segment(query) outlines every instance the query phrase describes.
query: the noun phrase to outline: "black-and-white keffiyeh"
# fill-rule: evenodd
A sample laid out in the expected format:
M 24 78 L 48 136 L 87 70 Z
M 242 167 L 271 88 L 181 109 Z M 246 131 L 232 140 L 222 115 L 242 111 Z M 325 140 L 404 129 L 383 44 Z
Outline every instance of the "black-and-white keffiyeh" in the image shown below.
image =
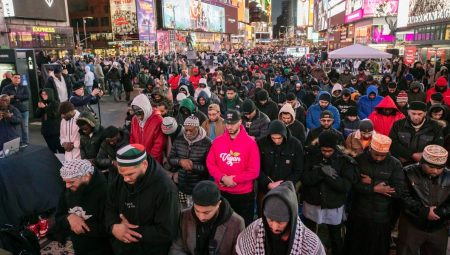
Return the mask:
M 70 179 L 80 177 L 90 173 L 92 174 L 94 171 L 94 167 L 91 163 L 90 161 L 83 159 L 75 159 L 71 160 L 65 161 L 61 169 L 60 170 L 60 176 L 64 179 Z
M 262 219 L 260 218 L 248 226 L 238 237 L 236 248 L 237 255 L 265 255 L 265 250 L 264 246 L 265 240 L 265 230 Z M 297 217 L 297 224 L 294 238 L 292 248 L 289 255 L 326 255 L 325 251 L 321 242 L 317 235 L 303 225 L 299 217 Z

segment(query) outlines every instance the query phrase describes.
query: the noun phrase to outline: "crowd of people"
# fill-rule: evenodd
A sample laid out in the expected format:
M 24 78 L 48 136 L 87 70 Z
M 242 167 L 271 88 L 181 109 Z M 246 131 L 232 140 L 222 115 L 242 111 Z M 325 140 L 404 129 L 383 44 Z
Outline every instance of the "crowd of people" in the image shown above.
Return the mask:
M 256 51 L 233 53 L 215 57 L 216 66 L 205 66 L 201 58 L 192 64 L 183 59 L 151 57 L 79 60 L 76 64 L 68 60 L 49 72 L 50 76 L 42 87 L 35 117 L 42 119 L 42 134 L 53 153 L 65 153 L 65 161 L 59 173 L 67 186 L 56 210 L 55 222 L 47 237 L 63 242 L 70 236 L 76 254 L 324 254 L 387 254 L 395 248 L 398 255 L 446 254 L 449 231 L 447 223 L 450 216 L 449 129 L 449 61 L 432 74 L 417 61 L 412 68 L 404 65 L 401 58 L 383 63 L 381 80 L 376 79 L 365 67 L 373 61 L 340 61 L 338 70 L 331 61 L 321 61 L 320 55 L 297 59 Z M 15 73 L 10 84 L 3 87 L 0 98 L 0 144 L 20 135 L 23 146 L 28 144 L 28 94 Z M 124 125 L 103 127 L 91 106 L 109 92 L 120 101 L 122 88 L 126 91 L 127 115 Z M 134 85 L 139 94 L 131 99 Z

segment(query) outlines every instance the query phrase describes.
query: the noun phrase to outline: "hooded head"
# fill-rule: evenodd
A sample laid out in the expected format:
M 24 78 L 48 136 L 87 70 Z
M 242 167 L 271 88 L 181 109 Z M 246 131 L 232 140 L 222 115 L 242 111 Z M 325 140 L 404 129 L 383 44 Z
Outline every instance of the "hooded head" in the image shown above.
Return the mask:
M 143 113 L 142 115 L 136 115 L 135 113 L 135 116 L 138 120 L 141 127 L 143 127 L 148 118 L 152 115 L 152 107 L 150 102 L 147 96 L 143 94 L 140 94 L 134 98 L 131 104 L 132 109 L 133 108 L 137 107 L 141 109 Z
M 263 214 L 262 218 L 266 233 L 272 233 L 272 235 L 278 236 L 283 235 L 286 231 L 290 231 L 289 238 L 288 250 L 292 250 L 297 225 L 298 211 L 298 205 L 295 187 L 291 181 L 285 181 L 275 188 L 269 191 L 265 196 L 262 203 Z
M 268 135 L 272 141 L 275 145 L 281 145 L 287 138 L 288 131 L 285 125 L 282 121 L 278 120 L 273 120 L 269 125 L 269 135 Z
M 210 98 L 207 92 L 203 90 L 203 91 L 200 92 L 198 96 L 196 102 L 197 100 L 197 103 L 200 107 L 201 103 L 200 105 L 200 100 L 202 97 L 205 101 L 205 104 L 208 105 L 210 101 Z
M 80 132 L 86 135 L 88 135 L 93 132 L 98 131 L 100 127 L 100 125 L 93 115 L 89 112 L 87 111 L 83 111 L 85 112 L 81 112 L 77 120 L 76 119 L 76 123 L 79 127 Z
M 321 108 L 327 108 L 331 103 L 331 95 L 326 91 L 322 91 L 318 93 L 317 99 Z
M 289 125 L 293 123 L 294 123 L 296 114 L 291 104 L 287 103 L 285 103 L 282 107 L 279 112 L 279 120 L 283 122 L 285 125 Z
M 375 108 L 376 109 L 378 113 L 385 115 L 396 115 L 397 111 L 398 113 L 399 111 L 395 103 L 390 96 L 385 96 Z
M 188 98 L 184 98 L 180 103 L 179 111 L 182 113 L 184 112 L 183 108 L 188 110 L 189 111 L 188 115 L 194 114 L 196 107 L 192 101 L 192 100 Z
M 448 86 L 448 82 L 445 78 L 445 77 L 442 76 L 440 77 L 436 80 L 435 86 L 438 87 L 446 87 Z
M 368 87 L 367 90 L 367 96 L 368 98 L 373 100 L 376 99 L 377 95 L 378 97 L 378 87 L 374 85 L 372 85 Z M 373 98 L 371 98 L 371 94 L 375 94 L 375 97 Z
M 417 92 L 417 93 L 421 91 L 422 85 L 420 82 L 416 81 L 415 81 L 411 83 L 410 86 L 410 91 L 413 92 L 414 92 L 414 89 L 420 89 Z
M 152 99 L 158 101 L 162 99 L 163 97 L 163 93 L 162 89 L 157 87 L 152 90 L 151 97 Z
M 408 74 L 406 75 L 405 76 L 405 80 L 409 82 L 412 82 L 414 78 L 412 74 Z
M 85 72 L 87 73 L 91 72 L 90 68 L 87 64 L 87 66 L 85 66 Z
M 428 114 L 428 116 L 435 120 L 445 120 L 447 117 L 446 107 L 444 105 L 440 104 L 435 104 L 430 107 L 427 114 Z
M 48 88 L 44 88 L 46 89 L 42 89 L 39 93 L 39 97 L 41 101 L 42 100 L 44 102 L 51 102 L 55 101 L 53 89 Z M 47 96 L 47 97 L 45 100 L 43 97 L 42 98 L 44 91 Z
M 183 90 L 186 91 L 187 95 L 186 93 L 186 96 L 190 96 L 189 90 L 187 85 L 181 85 L 179 89 L 179 91 Z
M 343 88 L 341 84 L 337 83 L 335 84 L 334 85 L 331 92 L 332 92 L 332 96 L 337 97 L 341 95 Z M 337 91 L 342 91 L 338 93 Z

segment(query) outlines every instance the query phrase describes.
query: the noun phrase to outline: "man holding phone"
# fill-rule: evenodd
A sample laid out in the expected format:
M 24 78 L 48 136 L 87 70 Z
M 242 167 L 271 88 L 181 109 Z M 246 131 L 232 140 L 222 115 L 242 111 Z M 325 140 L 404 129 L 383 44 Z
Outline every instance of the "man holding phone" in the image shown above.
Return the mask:
M 21 118 L 20 111 L 16 108 L 10 104 L 10 100 L 8 95 L 4 94 L 0 96 L 0 151 L 3 147 L 3 144 L 15 138 L 19 137 L 19 130 L 21 122 Z

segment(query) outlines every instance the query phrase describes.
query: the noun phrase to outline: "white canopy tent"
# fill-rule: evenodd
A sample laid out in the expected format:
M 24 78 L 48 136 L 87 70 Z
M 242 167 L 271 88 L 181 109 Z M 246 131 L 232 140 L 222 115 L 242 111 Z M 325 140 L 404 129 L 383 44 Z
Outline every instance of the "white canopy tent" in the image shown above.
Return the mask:
M 332 59 L 383 59 L 392 58 L 392 54 L 388 53 L 366 46 L 358 44 L 354 44 L 343 48 L 338 49 L 329 53 L 328 57 Z

